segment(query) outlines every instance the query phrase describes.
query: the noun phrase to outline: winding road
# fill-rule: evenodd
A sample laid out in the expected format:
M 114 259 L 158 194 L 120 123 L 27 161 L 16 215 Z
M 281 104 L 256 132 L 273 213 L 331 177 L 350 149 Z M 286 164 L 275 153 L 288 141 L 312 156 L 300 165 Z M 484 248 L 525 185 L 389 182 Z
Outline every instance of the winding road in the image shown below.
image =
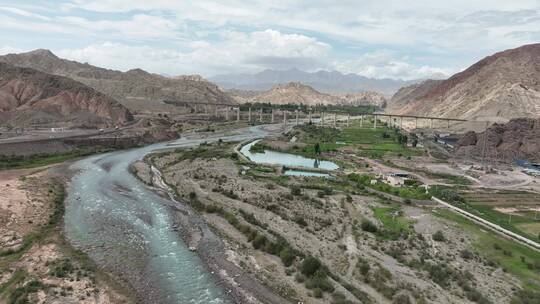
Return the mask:
M 233 131 L 208 135 L 200 134 L 192 134 L 172 142 L 162 143 L 140 148 L 97 155 L 77 161 L 70 167 L 76 172 L 67 190 L 65 221 L 65 230 L 67 237 L 75 247 L 84 251 L 102 267 L 130 285 L 137 293 L 136 298 L 145 303 L 230 303 L 231 301 L 215 276 L 211 275 L 197 254 L 190 251 L 176 230 L 175 220 L 171 210 L 172 201 L 159 195 L 130 174 L 128 165 L 157 149 L 196 146 L 203 142 L 211 142 L 220 139 L 227 141 L 239 141 L 258 138 L 282 132 L 281 125 L 267 125 L 240 129 Z M 179 211 L 187 214 L 191 211 L 184 206 L 173 206 Z

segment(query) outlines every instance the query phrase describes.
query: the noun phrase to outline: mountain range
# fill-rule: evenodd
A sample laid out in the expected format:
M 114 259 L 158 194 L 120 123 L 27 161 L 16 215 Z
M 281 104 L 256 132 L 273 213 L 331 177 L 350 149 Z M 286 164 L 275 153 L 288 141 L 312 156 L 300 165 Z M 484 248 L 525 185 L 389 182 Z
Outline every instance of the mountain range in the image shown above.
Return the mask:
M 387 111 L 400 114 L 410 114 L 460 118 L 474 120 L 485 120 L 495 122 L 506 122 L 510 119 L 521 117 L 540 117 L 540 44 L 533 44 L 503 51 L 487 57 L 474 64 L 465 70 L 452 76 L 445 80 L 426 81 L 403 88 L 392 97 Z
M 340 104 L 355 105 L 373 105 L 382 109 L 386 104 L 386 99 L 382 94 L 373 92 L 352 93 L 344 94 L 332 94 L 320 92 L 308 85 L 296 82 L 275 85 L 271 89 L 263 91 L 248 91 L 235 89 L 227 92 L 239 103 L 254 102 L 277 104 L 302 104 L 311 106 L 318 105 Z
M 0 62 L 0 125 L 22 126 L 43 125 L 64 125 L 82 127 L 108 126 L 125 124 L 133 119 L 132 115 L 126 108 L 110 97 L 70 78 L 48 74 L 29 68 L 23 68 Z
M 269 90 L 275 85 L 293 82 L 302 83 L 308 85 L 321 92 L 328 93 L 354 93 L 368 91 L 374 91 L 389 96 L 393 94 L 400 88 L 404 86 L 413 84 L 419 81 L 407 81 L 392 79 L 374 79 L 350 73 L 346 75 L 336 71 L 320 71 L 312 73 L 299 70 L 300 69 L 280 70 L 272 70 L 268 69 L 258 73 L 252 74 L 227 74 L 210 77 L 209 80 L 217 84 L 224 89 L 260 90 Z
M 171 110 L 171 106 L 164 103 L 165 100 L 170 101 L 202 102 L 215 103 L 233 103 L 232 99 L 214 84 L 197 75 L 192 75 L 173 77 L 166 77 L 156 74 L 149 73 L 140 69 L 133 69 L 126 72 L 117 71 L 93 66 L 86 63 L 81 63 L 60 58 L 48 50 L 39 49 L 31 52 L 0 56 L 0 61 L 17 66 L 30 68 L 47 73 L 71 78 L 87 85 L 117 100 L 133 112 L 145 111 L 146 112 Z

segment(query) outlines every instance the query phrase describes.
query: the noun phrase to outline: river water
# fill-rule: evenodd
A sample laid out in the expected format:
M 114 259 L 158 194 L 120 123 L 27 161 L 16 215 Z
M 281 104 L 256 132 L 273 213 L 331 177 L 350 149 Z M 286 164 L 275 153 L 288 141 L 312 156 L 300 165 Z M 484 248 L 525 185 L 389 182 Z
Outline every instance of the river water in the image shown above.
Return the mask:
M 235 141 L 259 138 L 268 135 L 268 130 L 261 126 L 236 130 L 231 134 L 217 134 L 204 138 L 200 135 L 180 139 L 173 142 L 157 144 L 141 148 L 98 155 L 83 159 L 73 164 L 72 169 L 77 171 L 67 189 L 65 221 L 65 230 L 67 237 L 72 244 L 85 252 L 102 267 L 110 271 L 129 284 L 138 292 L 137 297 L 145 303 L 229 303 L 222 288 L 214 277 L 209 273 L 196 253 L 191 252 L 174 229 L 169 206 L 172 202 L 158 195 L 129 173 L 129 165 L 154 150 L 173 147 L 192 147 L 204 142 L 216 141 L 220 138 L 226 141 Z

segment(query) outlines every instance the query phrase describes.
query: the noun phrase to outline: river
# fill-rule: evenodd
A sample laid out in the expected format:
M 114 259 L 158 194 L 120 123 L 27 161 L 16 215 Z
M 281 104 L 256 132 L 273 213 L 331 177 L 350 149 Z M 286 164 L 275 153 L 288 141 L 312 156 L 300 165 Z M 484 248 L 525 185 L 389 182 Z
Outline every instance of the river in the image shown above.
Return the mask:
M 192 147 L 204 142 L 216 141 L 220 138 L 226 141 L 237 141 L 258 138 L 282 131 L 273 126 L 257 126 L 226 133 L 217 133 L 206 137 L 200 134 L 195 134 L 167 143 L 162 143 L 140 148 L 92 156 L 76 162 L 70 168 L 76 172 L 67 189 L 68 195 L 66 199 L 65 230 L 68 240 L 77 248 L 85 252 L 102 267 L 129 284 L 137 293 L 137 298 L 146 303 L 229 303 L 228 298 L 216 278 L 210 274 L 197 254 L 190 251 L 175 229 L 170 209 L 171 201 L 157 194 L 129 173 L 129 165 L 155 150 L 173 147 Z

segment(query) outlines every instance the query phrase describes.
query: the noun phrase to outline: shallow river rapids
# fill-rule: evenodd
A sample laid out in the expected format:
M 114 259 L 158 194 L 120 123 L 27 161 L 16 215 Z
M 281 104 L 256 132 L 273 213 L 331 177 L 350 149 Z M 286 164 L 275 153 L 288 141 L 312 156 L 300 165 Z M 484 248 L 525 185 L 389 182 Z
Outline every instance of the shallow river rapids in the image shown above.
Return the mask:
M 171 201 L 158 195 L 137 179 L 128 170 L 130 164 L 157 149 L 176 147 L 192 147 L 204 142 L 216 141 L 220 138 L 226 141 L 237 141 L 263 137 L 269 134 L 268 127 L 259 126 L 237 130 L 226 134 L 214 134 L 204 138 L 200 135 L 180 139 L 172 142 L 157 144 L 141 148 L 98 155 L 83 159 L 73 164 L 71 169 L 77 171 L 68 187 L 68 195 L 66 200 L 65 229 L 67 237 L 74 246 L 84 251 L 102 267 L 128 283 L 137 293 L 137 298 L 146 303 L 230 303 L 224 291 L 215 277 L 210 274 L 195 252 L 191 252 L 175 230 L 169 206 Z

